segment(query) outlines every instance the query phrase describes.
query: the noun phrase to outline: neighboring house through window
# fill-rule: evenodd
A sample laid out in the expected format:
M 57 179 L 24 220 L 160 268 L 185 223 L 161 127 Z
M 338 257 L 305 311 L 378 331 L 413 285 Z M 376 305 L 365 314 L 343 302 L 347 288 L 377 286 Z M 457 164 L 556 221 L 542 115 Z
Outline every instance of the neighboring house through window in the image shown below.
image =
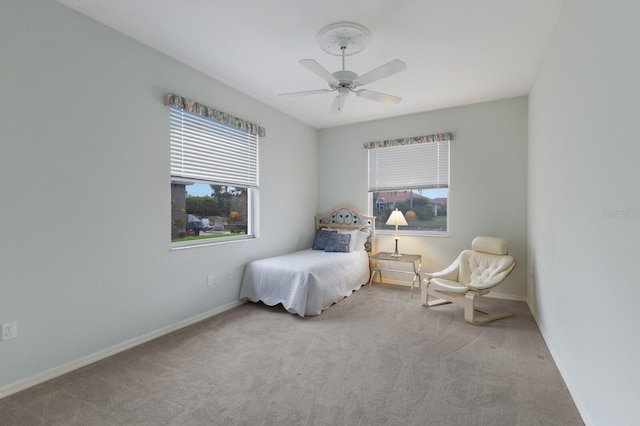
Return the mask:
M 400 227 L 399 232 L 414 233 L 448 233 L 449 163 L 449 146 L 452 135 L 448 133 L 366 143 L 365 147 L 368 151 L 368 177 L 370 213 L 376 217 L 376 230 L 382 231 L 395 229 L 392 225 L 386 225 L 386 221 L 393 210 L 398 208 L 403 214 L 409 226 Z
M 255 233 L 256 209 L 254 205 L 258 189 L 258 138 L 266 132 L 260 127 L 205 106 L 169 93 L 165 98 L 165 103 L 169 106 L 170 130 L 171 188 L 171 240 L 174 247 L 249 238 L 253 238 Z

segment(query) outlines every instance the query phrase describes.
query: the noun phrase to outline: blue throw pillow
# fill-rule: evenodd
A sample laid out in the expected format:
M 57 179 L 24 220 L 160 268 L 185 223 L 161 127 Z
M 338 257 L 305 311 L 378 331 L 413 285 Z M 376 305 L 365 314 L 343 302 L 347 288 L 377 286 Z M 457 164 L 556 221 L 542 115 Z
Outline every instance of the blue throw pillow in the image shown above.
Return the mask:
M 325 248 L 329 235 L 333 234 L 338 232 L 336 230 L 318 229 L 317 228 L 312 248 L 314 250 L 325 250 Z
M 336 233 L 334 234 L 329 234 L 325 247 L 325 252 L 340 252 L 349 253 L 349 246 L 351 235 L 349 234 Z

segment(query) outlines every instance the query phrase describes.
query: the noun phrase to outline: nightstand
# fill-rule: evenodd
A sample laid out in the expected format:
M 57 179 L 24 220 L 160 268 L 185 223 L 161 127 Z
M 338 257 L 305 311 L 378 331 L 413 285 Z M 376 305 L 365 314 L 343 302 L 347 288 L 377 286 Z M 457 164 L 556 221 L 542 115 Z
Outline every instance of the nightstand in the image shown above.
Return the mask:
M 407 254 L 403 254 L 399 257 L 395 257 L 389 252 L 380 252 L 370 257 L 370 262 L 372 262 L 371 273 L 369 284 L 369 289 L 371 289 L 373 279 L 376 273 L 378 273 L 380 282 L 382 282 L 382 271 L 411 275 L 412 280 L 410 293 L 412 298 L 413 289 L 416 284 L 419 288 L 421 284 L 420 272 L 421 268 L 421 255 Z M 401 268 L 401 263 L 407 263 L 411 264 L 411 270 Z M 383 268 L 383 262 L 388 263 L 394 263 Z

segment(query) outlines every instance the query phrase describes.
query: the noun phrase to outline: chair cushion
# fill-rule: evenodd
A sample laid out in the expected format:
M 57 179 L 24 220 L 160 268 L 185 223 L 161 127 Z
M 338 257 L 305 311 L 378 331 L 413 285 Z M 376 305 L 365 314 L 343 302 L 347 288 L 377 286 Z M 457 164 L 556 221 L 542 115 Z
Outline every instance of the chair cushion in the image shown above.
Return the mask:
M 460 270 L 460 281 L 469 288 L 481 290 L 498 284 L 512 270 L 515 265 L 515 261 L 513 257 L 509 255 L 495 255 L 471 251 L 464 251 L 466 262 L 461 263 Z
M 498 255 L 506 255 L 508 252 L 509 240 L 501 238 L 484 236 L 478 236 L 473 239 L 471 246 L 474 251 L 479 252 L 488 253 Z
M 429 280 L 429 287 L 436 290 L 459 293 L 464 293 L 468 291 L 468 288 L 458 282 L 450 280 L 439 278 L 433 278 Z

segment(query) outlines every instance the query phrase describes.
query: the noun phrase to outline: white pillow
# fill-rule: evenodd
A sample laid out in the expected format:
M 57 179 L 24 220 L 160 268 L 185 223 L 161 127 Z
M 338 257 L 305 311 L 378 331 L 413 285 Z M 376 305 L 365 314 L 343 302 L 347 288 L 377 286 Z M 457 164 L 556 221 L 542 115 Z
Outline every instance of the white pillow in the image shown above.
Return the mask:
M 350 235 L 349 248 L 349 252 L 355 251 L 356 249 L 356 236 L 358 231 L 356 230 L 350 230 L 340 229 L 339 228 L 338 233 L 343 234 L 348 234 Z
M 365 246 L 366 243 L 369 236 L 367 233 L 358 230 L 357 232 L 356 230 L 356 242 L 355 249 L 358 251 L 366 251 Z

